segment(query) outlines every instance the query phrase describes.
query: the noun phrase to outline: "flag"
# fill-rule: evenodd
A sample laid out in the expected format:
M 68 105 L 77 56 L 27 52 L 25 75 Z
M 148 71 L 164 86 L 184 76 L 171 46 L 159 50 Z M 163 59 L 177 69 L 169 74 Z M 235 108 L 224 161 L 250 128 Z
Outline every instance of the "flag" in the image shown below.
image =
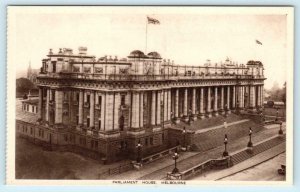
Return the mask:
M 256 43 L 262 45 L 262 43 L 260 41 L 256 40 Z
M 148 24 L 160 24 L 160 21 L 156 19 L 148 17 L 147 16 Z

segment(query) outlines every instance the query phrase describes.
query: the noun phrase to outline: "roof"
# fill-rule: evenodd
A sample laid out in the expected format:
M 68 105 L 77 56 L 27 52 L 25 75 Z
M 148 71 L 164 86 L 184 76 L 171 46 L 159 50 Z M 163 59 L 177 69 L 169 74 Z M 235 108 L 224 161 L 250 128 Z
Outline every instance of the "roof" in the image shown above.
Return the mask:
M 148 57 L 144 54 L 145 53 L 139 50 L 135 50 L 133 51 L 132 51 L 128 57 L 131 58 L 145 58 Z
M 150 58 L 158 59 L 161 59 L 161 55 L 157 52 L 151 52 L 146 55 Z
M 39 99 L 37 98 L 33 98 L 35 99 L 23 100 L 22 103 L 25 103 L 33 105 L 37 105 L 39 101 Z
M 16 102 L 16 120 L 18 120 L 30 123 L 36 123 L 38 119 L 38 115 L 34 113 L 27 112 L 22 110 L 22 101 L 17 99 Z

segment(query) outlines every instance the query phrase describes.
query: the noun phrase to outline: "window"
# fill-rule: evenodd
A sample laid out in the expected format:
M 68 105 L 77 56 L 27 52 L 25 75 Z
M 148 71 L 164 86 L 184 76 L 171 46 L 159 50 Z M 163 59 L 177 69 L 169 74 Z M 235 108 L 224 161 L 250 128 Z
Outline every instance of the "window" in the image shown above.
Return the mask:
M 148 146 L 148 138 L 146 138 L 145 141 L 145 146 Z
M 125 104 L 125 95 L 121 95 L 121 106 L 124 106 Z
M 98 96 L 98 103 L 101 109 L 102 100 L 102 96 Z
M 90 103 L 90 95 L 87 95 L 87 103 Z
M 26 111 L 29 111 L 29 105 L 26 105 Z
M 68 135 L 66 133 L 64 136 L 64 139 L 67 143 L 68 139 Z
M 64 99 L 65 101 L 68 100 L 68 96 L 67 92 L 64 92 Z
M 53 71 L 53 73 L 56 73 L 56 61 L 52 61 Z
M 90 127 L 90 118 L 87 118 L 87 127 Z
M 36 111 L 34 110 L 34 106 L 30 106 L 32 107 L 32 112 Z
M 153 137 L 150 137 L 150 145 L 153 145 Z
M 33 128 L 31 126 L 30 130 L 30 134 L 33 135 Z

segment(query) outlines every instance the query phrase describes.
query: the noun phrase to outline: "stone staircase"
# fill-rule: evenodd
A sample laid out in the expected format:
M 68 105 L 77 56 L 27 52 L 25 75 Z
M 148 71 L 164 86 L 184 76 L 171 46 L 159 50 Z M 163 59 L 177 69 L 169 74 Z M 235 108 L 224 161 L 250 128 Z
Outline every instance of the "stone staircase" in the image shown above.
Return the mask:
M 251 152 L 250 152 L 246 150 L 241 151 L 233 155 L 232 156 L 232 161 L 233 165 L 237 164 L 250 158 L 260 153 L 272 148 L 273 147 L 280 144 L 286 140 L 285 137 L 281 138 L 280 137 L 276 137 L 269 140 L 258 144 L 253 147 L 253 151 Z
M 264 129 L 262 126 L 250 120 L 249 121 L 229 126 L 225 129 L 224 127 L 197 134 L 195 134 L 192 142 L 191 149 L 195 151 L 206 151 L 210 149 L 212 149 L 218 146 L 223 145 L 224 139 L 224 135 L 227 134 L 228 136 L 229 142 L 236 139 L 246 136 L 249 134 L 249 127 L 253 128 L 252 129 L 252 132 L 255 133 L 260 131 Z

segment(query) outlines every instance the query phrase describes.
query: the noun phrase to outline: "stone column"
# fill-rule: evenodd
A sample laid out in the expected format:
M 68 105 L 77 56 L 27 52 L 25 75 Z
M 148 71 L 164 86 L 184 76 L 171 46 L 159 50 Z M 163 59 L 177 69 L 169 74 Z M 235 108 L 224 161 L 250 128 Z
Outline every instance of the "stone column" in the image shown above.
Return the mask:
M 243 104 L 242 97 L 243 99 L 242 86 L 239 86 L 238 89 L 239 89 L 238 92 L 239 96 L 238 100 L 239 104 L 238 108 L 241 109 L 242 109 Z
M 41 88 L 39 88 L 39 95 L 38 110 L 38 119 L 42 120 L 42 106 L 43 102 L 42 104 L 43 100 L 43 89 Z
M 211 110 L 211 87 L 206 88 L 208 89 L 207 92 L 207 115 L 209 118 L 212 117 Z
M 176 124 L 180 122 L 179 115 L 179 90 L 178 87 L 175 91 L 175 122 Z
M 171 100 L 171 89 L 169 89 L 168 92 L 168 116 L 167 120 L 170 121 L 171 119 L 171 103 L 172 105 Z
M 114 96 L 114 112 L 113 110 L 114 114 L 114 130 L 119 130 L 119 116 L 120 102 L 121 104 L 120 97 L 120 93 L 115 93 Z
M 261 99 L 262 105 L 264 108 L 264 85 L 262 85 L 261 88 Z
M 106 109 L 105 107 L 106 99 L 106 95 L 105 93 L 101 93 L 102 100 L 101 103 L 101 130 L 105 130 L 105 113 Z
M 202 86 L 200 89 L 200 99 L 199 114 L 201 119 L 204 119 L 205 118 L 204 109 L 204 89 Z
M 50 89 L 45 90 L 47 91 L 46 102 L 46 112 L 45 119 L 48 123 L 49 121 L 49 108 L 50 94 Z
M 139 98 L 139 93 L 135 92 L 132 93 L 133 98 L 132 101 L 133 101 L 132 104 L 132 128 L 139 128 L 139 108 L 140 106 L 139 101 L 140 103 Z
M 192 88 L 192 115 L 194 122 L 197 118 L 196 113 L 196 88 Z
M 163 102 L 164 114 L 163 112 L 164 124 L 168 119 L 168 95 L 167 90 L 163 90 Z
M 245 108 L 245 91 L 246 87 L 242 86 L 241 88 L 242 92 L 242 99 L 241 97 L 242 103 L 242 108 Z
M 217 116 L 218 116 L 218 87 L 215 87 L 214 90 L 214 115 Z
M 105 111 L 105 130 L 108 131 L 113 130 L 113 110 L 114 94 L 111 92 L 107 92 L 106 94 Z
M 234 85 L 232 88 L 232 108 L 235 109 L 236 107 L 236 89 Z M 230 87 L 229 88 L 230 90 Z
M 221 104 L 220 109 L 220 110 L 222 114 L 225 114 L 224 107 L 224 88 L 222 85 L 221 90 L 221 99 L 220 106 Z
M 84 94 L 82 90 L 80 90 L 79 95 L 79 101 L 78 108 L 79 106 L 78 111 L 78 124 L 81 125 L 83 124 L 83 104 L 84 96 L 83 96 Z
M 94 127 L 94 124 L 95 122 L 94 118 L 95 114 L 94 116 L 95 106 L 95 92 L 92 91 L 90 94 L 90 127 Z
M 63 107 L 63 91 L 60 91 L 56 90 L 55 93 L 55 124 L 59 124 L 62 123 Z
M 144 114 L 144 107 L 143 102 L 144 98 L 144 94 L 142 91 L 140 94 L 140 103 L 139 101 L 140 105 L 139 110 L 140 108 L 139 114 L 139 118 L 140 116 L 139 121 L 139 127 L 143 127 L 144 123 L 143 124 L 144 120 L 143 116 Z
M 230 114 L 231 113 L 230 108 L 230 86 L 227 86 L 227 103 L 226 101 L 227 109 L 227 113 Z
M 255 110 L 255 86 L 251 85 L 250 88 L 250 109 Z
M 259 86 L 257 86 L 257 92 L 258 90 L 257 95 L 257 106 L 260 107 L 261 105 L 261 87 Z
M 153 127 L 156 123 L 156 91 L 152 91 L 151 106 L 151 124 Z
M 184 105 L 183 103 L 184 107 L 184 111 L 183 116 L 184 116 L 184 120 L 186 123 L 189 119 L 188 114 L 188 101 L 187 103 L 188 95 L 188 91 L 186 87 L 184 90 Z
M 156 116 L 157 114 L 156 119 L 156 124 L 159 125 L 161 124 L 161 91 L 158 91 L 157 94 L 157 100 L 156 104 L 157 102 L 156 108 L 157 106 Z

